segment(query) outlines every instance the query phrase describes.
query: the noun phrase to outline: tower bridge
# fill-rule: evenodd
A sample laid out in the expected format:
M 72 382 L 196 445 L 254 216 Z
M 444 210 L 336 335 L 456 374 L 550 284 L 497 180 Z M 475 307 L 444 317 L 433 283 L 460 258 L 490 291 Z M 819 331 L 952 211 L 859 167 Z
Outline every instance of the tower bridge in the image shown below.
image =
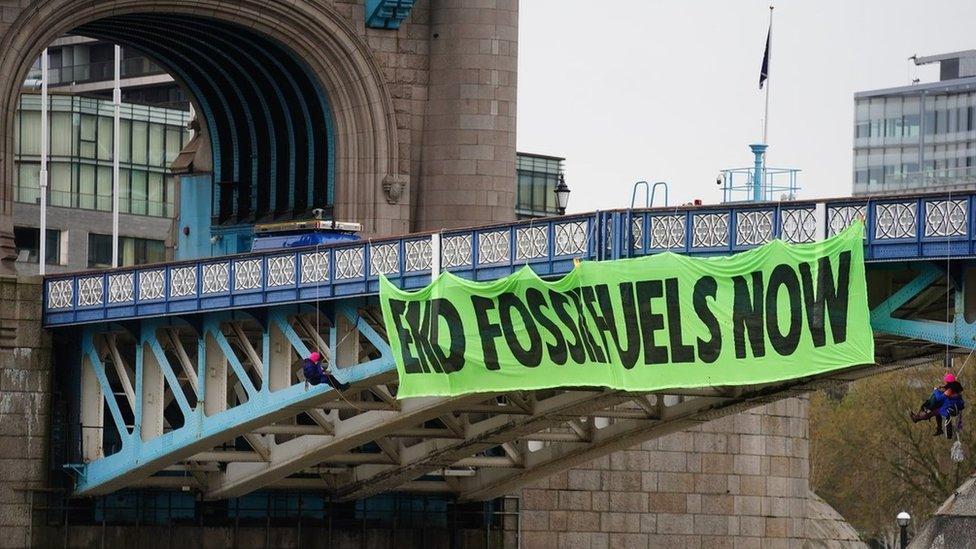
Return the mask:
M 976 248 L 973 220 L 976 194 L 768 203 L 610 211 L 330 245 L 46 277 L 44 284 L 44 326 L 54 333 L 58 372 L 80 372 L 81 394 L 75 404 L 80 423 L 76 494 L 101 494 L 128 487 L 187 487 L 210 499 L 239 496 L 261 488 L 310 488 L 326 490 L 340 500 L 361 498 L 388 491 L 447 493 L 466 501 L 496 498 L 535 480 L 625 448 L 732 413 L 836 383 L 931 360 L 946 347 L 970 348 L 974 339 L 969 288 Z M 878 362 L 827 374 L 762 385 L 632 393 L 590 387 L 396 400 L 396 370 L 378 310 L 377 287 L 380 275 L 405 288 L 422 287 L 443 271 L 474 280 L 494 280 L 527 265 L 545 278 L 569 273 L 576 261 L 600 261 L 667 252 L 705 256 L 733 254 L 779 238 L 790 243 L 814 242 L 833 235 L 860 218 L 867 224 L 865 244 L 872 325 L 876 334 Z M 300 358 L 319 348 L 353 389 L 341 395 L 326 385 L 306 386 L 298 376 Z

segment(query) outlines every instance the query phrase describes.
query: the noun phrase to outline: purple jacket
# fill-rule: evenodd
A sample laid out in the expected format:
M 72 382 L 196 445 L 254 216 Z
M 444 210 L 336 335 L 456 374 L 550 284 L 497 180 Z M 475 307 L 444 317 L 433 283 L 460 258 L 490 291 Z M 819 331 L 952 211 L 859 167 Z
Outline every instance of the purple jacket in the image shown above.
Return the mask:
M 957 413 L 964 409 L 965 405 L 963 398 L 959 395 L 954 395 L 951 397 L 946 396 L 941 390 L 937 389 L 932 393 L 931 401 L 936 405 L 931 408 L 941 416 L 945 418 L 949 417 L 951 413 Z

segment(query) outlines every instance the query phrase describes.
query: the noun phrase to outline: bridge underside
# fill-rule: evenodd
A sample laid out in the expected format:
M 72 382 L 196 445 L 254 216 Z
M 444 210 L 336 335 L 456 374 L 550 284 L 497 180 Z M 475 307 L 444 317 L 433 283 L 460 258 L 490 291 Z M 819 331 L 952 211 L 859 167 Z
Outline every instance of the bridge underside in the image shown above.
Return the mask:
M 79 359 L 81 453 L 75 466 L 78 494 L 95 495 L 127 487 L 185 487 L 211 499 L 239 496 L 258 489 L 323 489 L 339 500 L 356 499 L 387 491 L 449 493 L 463 500 L 482 500 L 504 495 L 529 482 L 636 444 L 755 406 L 872 374 L 968 352 L 976 338 L 967 287 L 973 272 L 967 263 L 870 264 L 869 289 L 879 362 L 824 375 L 764 385 L 637 393 L 586 387 L 397 401 L 397 376 L 374 297 L 349 298 L 325 302 L 81 326 L 58 334 L 65 350 L 74 344 Z M 300 377 L 300 358 L 319 348 L 351 388 L 341 394 L 325 385 L 307 386 Z

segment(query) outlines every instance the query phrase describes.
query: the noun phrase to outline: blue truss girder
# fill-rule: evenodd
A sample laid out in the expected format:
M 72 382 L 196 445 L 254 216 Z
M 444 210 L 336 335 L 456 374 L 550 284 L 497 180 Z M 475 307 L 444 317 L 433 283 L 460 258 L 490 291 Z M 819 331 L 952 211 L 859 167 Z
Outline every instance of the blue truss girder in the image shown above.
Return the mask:
M 198 339 L 198 380 L 196 405 L 191 407 L 186 400 L 175 374 L 157 337 L 157 330 L 167 324 L 157 319 L 140 322 L 135 355 L 135 428 L 128 431 L 94 341 L 96 327 L 86 327 L 82 336 L 82 356 L 87 357 L 100 385 L 103 399 L 110 411 L 122 442 L 121 449 L 116 453 L 90 461 L 81 468 L 76 488 L 77 494 L 97 494 L 110 492 L 149 476 L 165 467 L 276 421 L 288 418 L 337 398 L 337 393 L 327 384 L 310 386 L 300 382 L 273 392 L 266 382 L 258 390 L 250 382 L 243 366 L 220 329 L 219 322 L 234 319 L 230 313 L 209 314 L 202 322 L 204 328 Z M 174 396 L 184 414 L 184 425 L 145 441 L 141 429 L 144 392 L 145 346 L 155 358 Z M 204 412 L 204 399 L 207 377 L 204 339 L 209 336 L 217 341 L 225 359 L 245 388 L 247 400 L 234 407 L 207 416 Z M 351 304 L 343 304 L 336 313 L 345 316 L 359 332 L 369 340 L 380 354 L 379 358 L 342 368 L 339 374 L 345 382 L 356 384 L 390 377 L 395 367 L 389 347 L 368 323 L 361 321 Z M 281 330 L 299 357 L 307 356 L 308 348 L 288 323 L 287 315 L 297 310 L 293 305 L 269 309 L 262 337 L 266 342 L 271 323 Z M 267 343 L 262 351 L 264 379 L 268 380 L 269 354 Z M 82 405 L 99 406 L 103 404 L 87 402 Z
M 928 319 L 905 318 L 895 316 L 895 312 L 907 304 L 938 280 L 947 278 L 947 272 L 942 266 L 931 262 L 913 264 L 918 273 L 912 280 L 875 307 L 871 312 L 871 325 L 875 331 L 912 339 L 956 347 L 976 348 L 976 325 L 966 321 L 964 311 L 964 289 L 958 281 L 948 280 L 947 289 L 951 294 L 954 306 L 952 319 L 948 322 Z

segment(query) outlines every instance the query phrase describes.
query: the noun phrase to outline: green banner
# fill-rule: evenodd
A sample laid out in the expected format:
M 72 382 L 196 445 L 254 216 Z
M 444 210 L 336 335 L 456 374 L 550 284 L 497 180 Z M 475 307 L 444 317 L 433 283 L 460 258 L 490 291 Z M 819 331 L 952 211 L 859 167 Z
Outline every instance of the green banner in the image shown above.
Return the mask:
M 400 290 L 383 278 L 380 294 L 384 320 L 399 374 L 398 398 L 539 389 L 568 386 L 598 386 L 637 391 L 764 383 L 797 378 L 875 361 L 867 301 L 863 255 L 863 225 L 859 223 L 836 236 L 818 243 L 790 245 L 778 240 L 732 256 L 698 258 L 669 253 L 617 261 L 584 262 L 559 280 L 543 281 L 528 267 L 494 282 L 472 282 L 445 272 L 426 288 L 412 292 Z

